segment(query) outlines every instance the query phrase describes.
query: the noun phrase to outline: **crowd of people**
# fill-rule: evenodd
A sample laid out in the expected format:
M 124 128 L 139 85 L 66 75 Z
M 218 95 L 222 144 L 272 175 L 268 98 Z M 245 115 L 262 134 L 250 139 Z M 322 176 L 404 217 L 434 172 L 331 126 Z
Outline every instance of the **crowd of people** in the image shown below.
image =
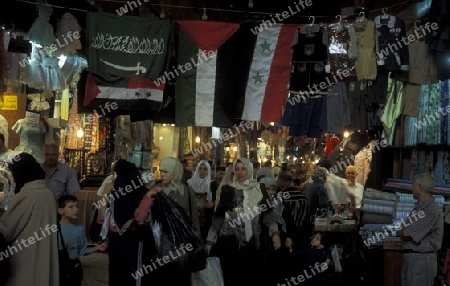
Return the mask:
M 15 182 L 15 194 L 0 222 L 0 233 L 3 237 L 2 262 L 4 285 L 68 285 L 61 282 L 58 260 L 61 249 L 67 248 L 70 257 L 77 265 L 77 279 L 72 285 L 82 285 L 83 271 L 79 258 L 96 251 L 107 251 L 109 258 L 109 285 L 193 285 L 193 274 L 211 266 L 207 257 L 218 257 L 220 262 L 220 276 L 225 285 L 296 285 L 295 281 L 309 285 L 323 285 L 331 260 L 329 248 L 331 240 L 325 233 L 314 232 L 313 223 L 317 210 L 337 204 L 347 204 L 356 209 L 361 207 L 364 188 L 355 181 L 356 171 L 352 165 L 346 169 L 346 178 L 340 178 L 330 171 L 330 162 L 322 160 L 309 175 L 301 165 L 281 168 L 267 161 L 262 168 L 247 158 L 239 158 L 227 166 L 215 167 L 204 159 L 188 166 L 175 157 L 164 158 L 159 163 L 160 180 L 148 182 L 141 176 L 141 172 L 133 163 L 120 159 L 113 163 L 111 172 L 97 194 L 108 203 L 96 209 L 96 219 L 91 226 L 98 230 L 97 245 L 89 246 L 83 227 L 76 224 L 78 213 L 77 199 L 74 193 L 80 188 L 69 167 L 59 162 L 57 145 L 48 145 L 45 149 L 46 161 L 41 165 L 29 154 L 23 153 L 9 166 Z M 426 176 L 418 176 L 413 194 L 420 200 L 420 209 L 429 214 L 432 237 L 413 227 L 400 230 L 400 236 L 407 240 L 409 249 L 416 249 L 422 240 L 426 240 L 430 253 L 439 245 L 440 222 L 430 199 L 434 186 Z M 37 239 L 47 228 L 51 229 L 45 239 Z M 429 258 L 429 275 L 432 275 L 434 261 Z M 404 263 L 413 268 L 416 256 Z M 409 281 L 409 271 L 404 270 L 404 280 Z M 60 230 L 61 238 L 55 233 Z M 9 257 L 3 254 L 9 251 Z

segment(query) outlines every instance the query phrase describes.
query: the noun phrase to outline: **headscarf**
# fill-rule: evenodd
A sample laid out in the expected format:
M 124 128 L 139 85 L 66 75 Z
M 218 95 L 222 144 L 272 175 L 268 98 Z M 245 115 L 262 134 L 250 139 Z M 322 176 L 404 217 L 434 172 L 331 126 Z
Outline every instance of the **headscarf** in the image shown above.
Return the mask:
M 45 172 L 35 158 L 31 154 L 25 153 L 21 153 L 15 156 L 17 156 L 9 166 L 14 179 L 16 185 L 14 191 L 16 194 L 19 193 L 22 188 L 25 184 L 35 180 L 41 180 L 45 179 Z
M 275 179 L 271 178 L 273 177 L 266 176 L 266 177 L 261 178 L 260 183 L 265 185 L 266 189 L 270 187 L 270 186 L 274 186 L 277 187 L 277 183 L 276 183 Z
M 198 164 L 196 169 L 194 173 L 191 178 L 187 181 L 188 185 L 197 193 L 207 193 L 207 201 L 212 201 L 212 194 L 210 185 L 211 181 L 211 168 L 207 160 L 201 160 Z M 207 168 L 208 172 L 205 178 L 201 179 L 198 174 L 199 169 L 201 165 L 205 165 Z
M 247 178 L 242 182 L 237 181 L 236 174 L 233 178 L 233 182 L 229 185 L 232 187 L 239 190 L 243 190 L 244 197 L 243 204 L 245 213 L 248 213 L 249 217 L 252 217 L 252 212 L 256 206 L 257 208 L 259 202 L 263 199 L 263 195 L 258 182 L 253 178 L 253 166 L 251 162 L 246 158 L 239 158 L 233 162 L 233 170 L 235 171 L 237 163 L 242 162 L 248 171 Z M 252 237 L 253 233 L 251 222 L 247 220 L 245 223 L 245 229 L 246 237 L 247 241 Z
M 172 179 L 170 183 L 168 185 L 164 185 L 164 191 L 168 196 L 171 191 L 175 191 L 184 192 L 184 188 L 179 188 L 181 184 L 181 180 L 183 175 L 184 169 L 183 171 L 183 166 L 179 160 L 173 157 L 169 157 L 162 159 L 160 162 L 160 171 L 165 171 L 171 174 L 172 175 Z
M 230 180 L 231 175 L 234 171 L 233 169 L 233 165 L 231 165 L 226 168 L 225 174 L 220 183 L 218 187 L 216 193 L 216 197 L 215 210 L 215 212 L 220 201 L 221 191 L 224 185 L 230 185 L 232 182 L 231 178 Z
M 326 182 L 327 175 L 328 173 L 327 169 L 326 169 L 322 167 L 316 167 L 316 168 L 311 176 L 312 180 L 315 182 L 323 184 Z

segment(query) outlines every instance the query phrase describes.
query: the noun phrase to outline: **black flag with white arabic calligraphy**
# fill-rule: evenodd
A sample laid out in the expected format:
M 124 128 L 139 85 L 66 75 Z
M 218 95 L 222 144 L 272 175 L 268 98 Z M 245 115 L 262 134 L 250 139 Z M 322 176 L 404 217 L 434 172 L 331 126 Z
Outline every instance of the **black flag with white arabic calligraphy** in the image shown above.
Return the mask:
M 175 22 L 171 20 L 154 20 L 146 18 L 130 16 L 120 16 L 108 13 L 92 12 L 87 13 L 87 20 L 88 64 L 90 72 L 95 74 L 107 81 L 113 82 L 123 78 L 134 78 L 139 77 L 151 80 L 155 80 L 163 74 L 168 68 L 170 57 L 170 50 Z

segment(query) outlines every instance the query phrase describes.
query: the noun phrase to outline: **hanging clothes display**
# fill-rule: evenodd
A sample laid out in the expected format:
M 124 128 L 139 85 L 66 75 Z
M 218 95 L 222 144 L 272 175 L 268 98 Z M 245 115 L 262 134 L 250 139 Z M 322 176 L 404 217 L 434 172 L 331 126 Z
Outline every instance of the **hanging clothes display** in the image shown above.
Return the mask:
M 372 159 L 373 141 L 372 141 L 364 148 L 356 154 L 354 164 L 356 171 L 357 175 L 355 181 L 360 184 L 364 186 L 367 180 L 370 169 Z
M 402 44 L 399 39 L 406 38 L 405 22 L 394 16 L 385 14 L 385 15 L 376 16 L 375 20 L 377 31 L 379 47 L 378 56 L 380 57 L 378 65 L 383 67 L 387 71 L 406 71 L 409 67 L 409 53 L 407 45 Z
M 430 45 L 430 49 L 436 57 L 438 79 L 443 80 L 450 78 L 450 68 L 447 61 L 450 56 L 450 24 L 449 20 L 450 14 L 450 3 L 446 0 L 432 0 L 429 10 L 429 14 L 427 18 L 430 23 L 437 23 L 438 29 L 431 33 L 427 33 L 425 37 L 426 39 L 426 43 Z
M 388 100 L 386 106 L 384 107 L 383 114 L 380 119 L 383 124 L 385 135 L 390 145 L 392 145 L 394 137 L 393 135 L 395 127 L 396 119 L 400 116 L 402 107 L 402 99 L 404 95 L 403 90 L 403 82 L 399 81 L 395 79 L 389 78 L 388 95 Z
M 409 58 L 409 68 L 408 73 L 399 73 L 399 79 L 406 82 L 410 83 L 419 84 L 432 84 L 438 82 L 438 78 L 436 60 L 436 55 L 430 51 L 430 46 L 425 42 L 423 37 L 415 41 L 410 42 L 408 46 L 409 55 L 414 55 Z M 420 29 L 419 27 L 415 27 L 407 34 L 411 35 L 415 35 L 414 31 Z
M 327 127 L 326 131 L 333 133 L 343 134 L 345 128 L 346 128 L 351 124 L 350 119 L 350 108 L 348 100 L 348 92 L 347 83 L 342 82 L 338 82 L 331 87 L 331 95 L 327 96 Z
M 353 130 L 367 130 L 367 123 L 366 102 L 366 98 L 363 91 L 360 90 L 361 82 L 349 82 L 348 85 L 348 101 L 350 116 L 350 124 L 349 128 Z
M 321 82 L 325 82 L 326 76 L 325 66 L 328 57 L 327 54 L 327 31 L 318 25 L 305 24 L 297 31 L 292 50 L 292 66 L 289 90 L 296 91 L 305 91 L 315 93 L 312 89 L 313 84 L 320 84 Z M 326 89 L 320 91 L 326 92 Z
M 18 146 L 13 150 L 19 152 L 26 152 L 34 156 L 39 163 L 44 163 L 44 155 L 42 151 L 40 145 L 40 136 L 47 131 L 45 124 L 41 121 L 34 122 L 30 122 L 31 120 L 27 118 L 23 118 L 25 119 L 20 119 L 13 125 L 12 130 L 20 135 L 20 142 Z
M 356 20 L 354 25 L 357 41 L 357 53 L 358 53 L 355 64 L 355 69 L 356 75 L 358 80 L 375 80 L 377 76 L 377 71 L 376 56 L 375 52 L 378 48 L 378 38 L 376 34 L 376 29 L 375 22 L 367 19 L 363 16 Z
M 289 136 L 298 137 L 305 135 L 310 138 L 320 138 L 322 133 L 327 127 L 327 120 L 325 115 L 327 108 L 327 97 L 319 96 L 314 98 L 308 98 L 306 101 L 295 104 L 296 105 L 287 104 L 282 119 L 282 125 L 289 126 Z
M 29 40 L 33 42 L 41 45 L 42 46 L 47 46 L 53 44 L 56 40 L 53 29 L 52 25 L 48 22 L 53 10 L 51 6 L 47 5 L 38 5 L 39 16 L 34 22 L 31 27 L 28 33 Z
M 58 65 L 59 59 L 53 56 L 43 50 L 39 53 L 42 53 L 42 64 L 46 78 L 46 82 L 44 88 L 52 90 L 64 90 L 66 86 L 65 80 Z
M 56 31 L 58 47 L 57 54 L 64 54 L 68 53 L 71 54 L 75 53 L 82 48 L 80 40 L 79 40 L 81 28 L 78 23 L 77 19 L 73 15 L 69 13 L 65 13 L 61 18 L 61 19 L 57 24 L 57 31 Z M 78 33 L 78 39 L 75 35 L 75 33 Z
M 23 79 L 22 82 L 27 85 L 34 88 L 39 89 L 45 85 L 46 81 L 46 76 L 44 70 L 42 66 L 42 62 L 40 56 L 39 50 L 34 42 L 32 45 L 32 52 L 29 60 L 25 54 L 23 59 L 28 59 L 24 67 Z
M 326 141 L 325 150 L 325 156 L 328 157 L 333 150 L 340 145 L 341 142 L 339 138 L 335 135 L 334 135 Z
M 421 85 L 421 91 L 419 107 L 419 116 L 416 128 L 418 129 L 417 134 L 417 143 L 424 143 L 430 145 L 434 145 L 441 144 L 441 122 L 443 122 L 443 118 L 441 116 L 439 111 L 441 106 L 441 85 L 439 82 L 438 84 L 426 85 Z
M 331 75 L 341 75 L 344 70 L 348 70 L 348 76 L 342 79 L 342 81 L 351 81 L 356 79 L 355 62 L 358 55 L 357 44 L 357 39 L 354 24 L 352 23 L 345 23 L 340 22 L 336 23 L 328 24 L 328 54 L 330 66 L 330 71 Z

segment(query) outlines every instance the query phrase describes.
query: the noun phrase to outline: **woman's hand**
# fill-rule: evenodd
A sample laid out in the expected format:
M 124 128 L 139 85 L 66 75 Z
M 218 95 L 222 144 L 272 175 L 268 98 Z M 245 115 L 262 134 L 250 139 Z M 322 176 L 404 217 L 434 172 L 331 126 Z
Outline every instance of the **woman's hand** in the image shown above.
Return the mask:
M 208 256 L 210 255 L 210 252 L 212 248 L 212 245 L 208 244 L 205 246 L 205 250 Z
M 157 195 L 158 193 L 162 191 L 162 187 L 158 185 L 153 186 L 146 194 L 149 197 L 153 197 Z
M 98 250 L 103 252 L 104 251 L 106 250 L 107 246 L 108 245 L 104 242 L 102 243 L 97 245 Z
M 281 246 L 281 241 L 279 235 L 276 234 L 272 236 L 272 242 L 273 240 L 275 250 L 278 250 Z

